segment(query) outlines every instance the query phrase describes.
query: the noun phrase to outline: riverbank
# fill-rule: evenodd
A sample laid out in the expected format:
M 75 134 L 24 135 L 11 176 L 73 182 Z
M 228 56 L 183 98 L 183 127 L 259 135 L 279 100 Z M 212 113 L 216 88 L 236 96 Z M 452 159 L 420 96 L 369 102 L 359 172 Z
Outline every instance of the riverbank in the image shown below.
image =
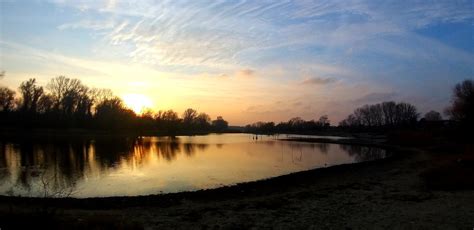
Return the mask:
M 469 164 L 457 163 L 460 158 L 462 162 L 469 162 L 469 157 L 464 156 L 467 152 L 447 152 L 441 148 L 428 150 L 392 148 L 393 156 L 382 160 L 311 170 L 255 182 L 244 183 L 239 185 L 203 191 L 135 197 L 94 198 L 82 199 L 45 199 L 0 197 L 0 221 L 2 229 L 26 227 L 35 227 L 46 225 L 61 228 L 89 228 L 93 226 L 116 228 L 201 229 L 248 229 L 252 228 L 301 229 L 318 229 L 323 228 L 350 229 L 385 228 L 422 229 L 472 228 L 474 216 L 474 191 L 468 187 L 447 187 L 441 183 L 434 187 L 432 175 L 447 165 L 464 169 L 457 172 L 462 175 L 451 175 L 443 179 L 448 182 L 454 177 L 469 176 Z M 469 149 L 452 151 L 472 151 Z

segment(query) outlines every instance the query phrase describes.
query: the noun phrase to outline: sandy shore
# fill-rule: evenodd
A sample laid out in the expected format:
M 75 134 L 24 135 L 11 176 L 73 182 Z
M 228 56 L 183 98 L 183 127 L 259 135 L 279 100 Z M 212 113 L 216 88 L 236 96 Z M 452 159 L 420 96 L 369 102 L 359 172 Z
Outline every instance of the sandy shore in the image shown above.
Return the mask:
M 377 161 L 348 165 L 343 165 L 295 173 L 266 180 L 241 184 L 234 186 L 202 191 L 137 197 L 94 198 L 84 199 L 43 199 L 0 197 L 0 225 L 2 229 L 47 225 L 53 228 L 88 229 L 94 226 L 102 228 L 173 229 L 368 229 L 472 229 L 474 225 L 474 190 L 468 189 L 440 190 L 429 187 L 423 175 L 432 168 L 439 154 L 421 150 L 394 148 L 392 157 Z

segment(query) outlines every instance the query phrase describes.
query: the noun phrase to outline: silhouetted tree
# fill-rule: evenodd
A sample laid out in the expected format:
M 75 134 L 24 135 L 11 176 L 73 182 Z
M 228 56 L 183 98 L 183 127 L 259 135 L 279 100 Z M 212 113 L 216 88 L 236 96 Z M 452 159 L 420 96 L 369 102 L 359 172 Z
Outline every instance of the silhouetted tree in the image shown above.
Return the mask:
M 0 111 L 4 112 L 8 112 L 12 110 L 14 106 L 15 93 L 14 91 L 9 89 L 9 88 L 4 87 L 0 87 Z
M 182 120 L 174 110 L 160 111 L 155 114 L 151 111 L 144 112 L 139 117 L 131 110 L 125 107 L 121 99 L 112 95 L 112 91 L 105 89 L 90 88 L 82 84 L 80 80 L 59 76 L 51 80 L 44 91 L 42 87 L 37 85 L 35 79 L 30 79 L 22 83 L 19 88 L 21 94 L 21 98 L 15 99 L 15 92 L 6 88 L 0 88 L 0 118 L 1 127 L 8 126 L 12 127 L 19 126 L 30 128 L 88 128 L 111 129 L 124 129 L 138 131 L 158 131 L 174 135 L 178 132 L 183 131 L 199 132 L 212 130 L 211 119 L 207 113 L 199 113 L 193 109 L 188 109 L 184 112 Z M 219 119 L 216 124 L 223 130 L 227 129 L 227 122 Z
M 191 108 L 189 108 L 185 110 L 183 114 L 183 120 L 184 124 L 191 126 L 194 122 L 196 118 L 198 115 L 197 111 Z
M 275 123 L 273 122 L 257 122 L 246 126 L 245 129 L 246 132 L 257 133 L 263 133 L 268 134 L 273 133 L 276 131 L 275 128 Z M 292 120 L 297 120 L 293 118 Z
M 330 126 L 330 122 L 327 115 L 324 115 L 320 117 L 318 121 L 318 125 L 322 127 L 328 127 Z
M 99 125 L 105 128 L 113 129 L 122 128 L 129 128 L 134 125 L 132 123 L 133 118 L 135 118 L 135 114 L 132 110 L 128 109 L 123 105 L 123 101 L 120 98 L 116 97 L 114 98 L 105 100 L 96 106 L 96 112 L 95 117 L 97 120 Z
M 172 110 L 169 110 L 165 111 L 159 111 L 155 116 L 155 120 L 157 121 L 158 125 L 158 129 L 163 130 L 163 131 L 168 133 L 173 134 L 177 131 L 178 131 L 181 120 L 176 112 Z
M 424 115 L 424 119 L 427 121 L 438 121 L 442 120 L 442 117 L 440 113 L 436 111 L 432 111 L 434 110 L 428 112 Z
M 390 102 L 382 102 L 381 104 L 382 114 L 383 112 L 384 124 L 387 126 L 392 126 L 395 124 L 395 120 L 397 107 L 396 103 L 392 101 L 388 101 Z
M 114 96 L 111 90 L 109 89 L 105 89 L 91 88 L 86 93 L 89 104 L 86 104 L 87 112 L 87 114 L 95 114 L 97 105 L 102 104 L 104 101 L 109 100 L 114 98 Z
M 295 118 L 291 118 L 288 122 L 288 126 L 287 126 L 290 130 L 291 131 L 296 131 L 300 129 L 302 129 L 303 125 L 305 121 L 299 117 L 293 117 Z
M 21 83 L 19 89 L 22 96 L 21 110 L 22 112 L 35 113 L 37 108 L 38 102 L 40 98 L 43 94 L 43 88 L 39 86 L 36 85 L 36 79 L 33 78 Z
M 416 123 L 418 119 L 419 115 L 419 113 L 417 113 L 417 111 L 416 107 L 408 103 L 407 103 L 402 102 L 397 104 L 396 117 L 395 117 L 397 124 L 404 125 L 408 125 Z
M 218 116 L 217 119 L 212 121 L 212 125 L 213 129 L 219 132 L 220 132 L 224 131 L 228 129 L 228 122 L 224 120 L 222 116 Z
M 166 122 L 173 121 L 180 121 L 178 114 L 174 111 L 172 110 L 169 110 L 165 111 L 160 111 L 156 114 L 156 118 L 155 119 L 160 122 L 161 121 L 168 121 Z
M 318 121 L 312 120 L 307 121 L 302 119 L 303 118 L 297 117 L 292 118 L 287 122 L 280 122 L 276 126 L 274 122 L 259 122 L 248 125 L 244 128 L 246 132 L 257 133 L 264 133 L 268 134 L 275 133 L 300 133 L 311 134 L 316 132 L 321 131 L 330 127 L 330 123 L 329 119 L 327 115 L 322 115 Z
M 341 121 L 339 125 L 343 127 L 397 127 L 414 125 L 417 121 L 419 116 L 416 107 L 408 103 L 382 102 L 384 103 L 372 105 L 365 105 L 361 107 L 354 110 L 353 114 L 351 114 L 345 119 Z
M 52 111 L 53 107 L 53 99 L 51 95 L 47 94 L 43 94 L 40 98 L 38 102 L 38 105 L 37 112 L 44 114 Z
M 48 83 L 46 87 L 51 94 L 53 101 L 53 105 L 54 109 L 66 115 L 72 115 L 77 106 L 80 97 L 87 93 L 87 88 L 81 84 L 80 80 L 76 79 L 70 79 L 64 76 L 60 76 L 55 78 L 54 78 Z
M 474 125 L 474 80 L 464 80 L 463 82 L 456 84 L 453 90 L 452 103 L 450 107 L 446 109 L 446 114 L 449 115 L 451 119 L 461 122 L 467 129 L 467 127 L 472 128 Z
M 211 119 L 209 115 L 205 113 L 200 113 L 195 119 L 194 123 L 196 124 L 196 128 L 200 130 L 209 130 L 211 126 Z

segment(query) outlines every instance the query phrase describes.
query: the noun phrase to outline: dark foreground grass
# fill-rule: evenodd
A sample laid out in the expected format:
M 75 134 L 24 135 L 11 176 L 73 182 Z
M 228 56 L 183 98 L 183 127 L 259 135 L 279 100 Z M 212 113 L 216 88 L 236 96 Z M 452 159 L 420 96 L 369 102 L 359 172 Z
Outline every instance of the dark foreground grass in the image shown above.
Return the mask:
M 47 213 L 36 211 L 26 211 L 28 212 L 23 212 L 1 213 L 0 220 L 0 228 L 2 229 L 66 229 L 75 230 L 104 229 L 144 229 L 142 225 L 130 219 L 111 214 L 91 214 L 81 215 L 80 217 L 65 215 L 61 212 L 51 213 Z
M 472 146 L 466 146 L 460 149 L 453 148 L 446 153 L 438 153 L 433 157 L 431 166 L 420 174 L 428 188 L 438 190 L 459 190 L 474 189 L 474 154 Z M 455 152 L 448 152 L 453 151 Z

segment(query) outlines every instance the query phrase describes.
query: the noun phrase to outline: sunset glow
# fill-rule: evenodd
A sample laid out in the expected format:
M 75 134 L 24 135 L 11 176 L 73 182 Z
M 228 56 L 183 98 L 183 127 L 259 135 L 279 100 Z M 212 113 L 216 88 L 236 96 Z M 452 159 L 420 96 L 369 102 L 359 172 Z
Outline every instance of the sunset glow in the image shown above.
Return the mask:
M 366 0 L 354 1 L 192 1 L 135 1 L 75 1 L 40 0 L 36 1 L 1 1 L 0 72 L 5 70 L 5 75 L 0 81 L 0 85 L 16 89 L 21 82 L 33 77 L 43 86 L 51 79 L 60 75 L 79 79 L 88 86 L 111 89 L 115 95 L 141 94 L 125 98 L 127 105 L 137 112 L 149 106 L 159 110 L 172 109 L 181 113 L 188 107 L 207 112 L 213 118 L 223 115 L 231 124 L 242 125 L 262 120 L 285 121 L 297 116 L 307 119 L 316 119 L 325 114 L 336 124 L 357 107 L 382 101 L 408 101 L 418 106 L 421 113 L 433 110 L 442 111 L 450 102 L 450 93 L 454 83 L 474 76 L 474 47 L 472 37 L 474 13 L 471 1 L 444 1 L 403 3 L 398 1 L 379 2 Z
M 146 96 L 142 94 L 127 94 L 123 96 L 123 100 L 126 106 L 131 109 L 137 114 L 141 114 L 144 110 L 148 109 L 152 109 L 153 103 L 151 99 Z
M 474 149 L 472 143 L 474 124 L 474 0 L 127 0 L 0 0 L 0 229 L 299 229 L 471 229 L 473 225 L 474 195 Z

